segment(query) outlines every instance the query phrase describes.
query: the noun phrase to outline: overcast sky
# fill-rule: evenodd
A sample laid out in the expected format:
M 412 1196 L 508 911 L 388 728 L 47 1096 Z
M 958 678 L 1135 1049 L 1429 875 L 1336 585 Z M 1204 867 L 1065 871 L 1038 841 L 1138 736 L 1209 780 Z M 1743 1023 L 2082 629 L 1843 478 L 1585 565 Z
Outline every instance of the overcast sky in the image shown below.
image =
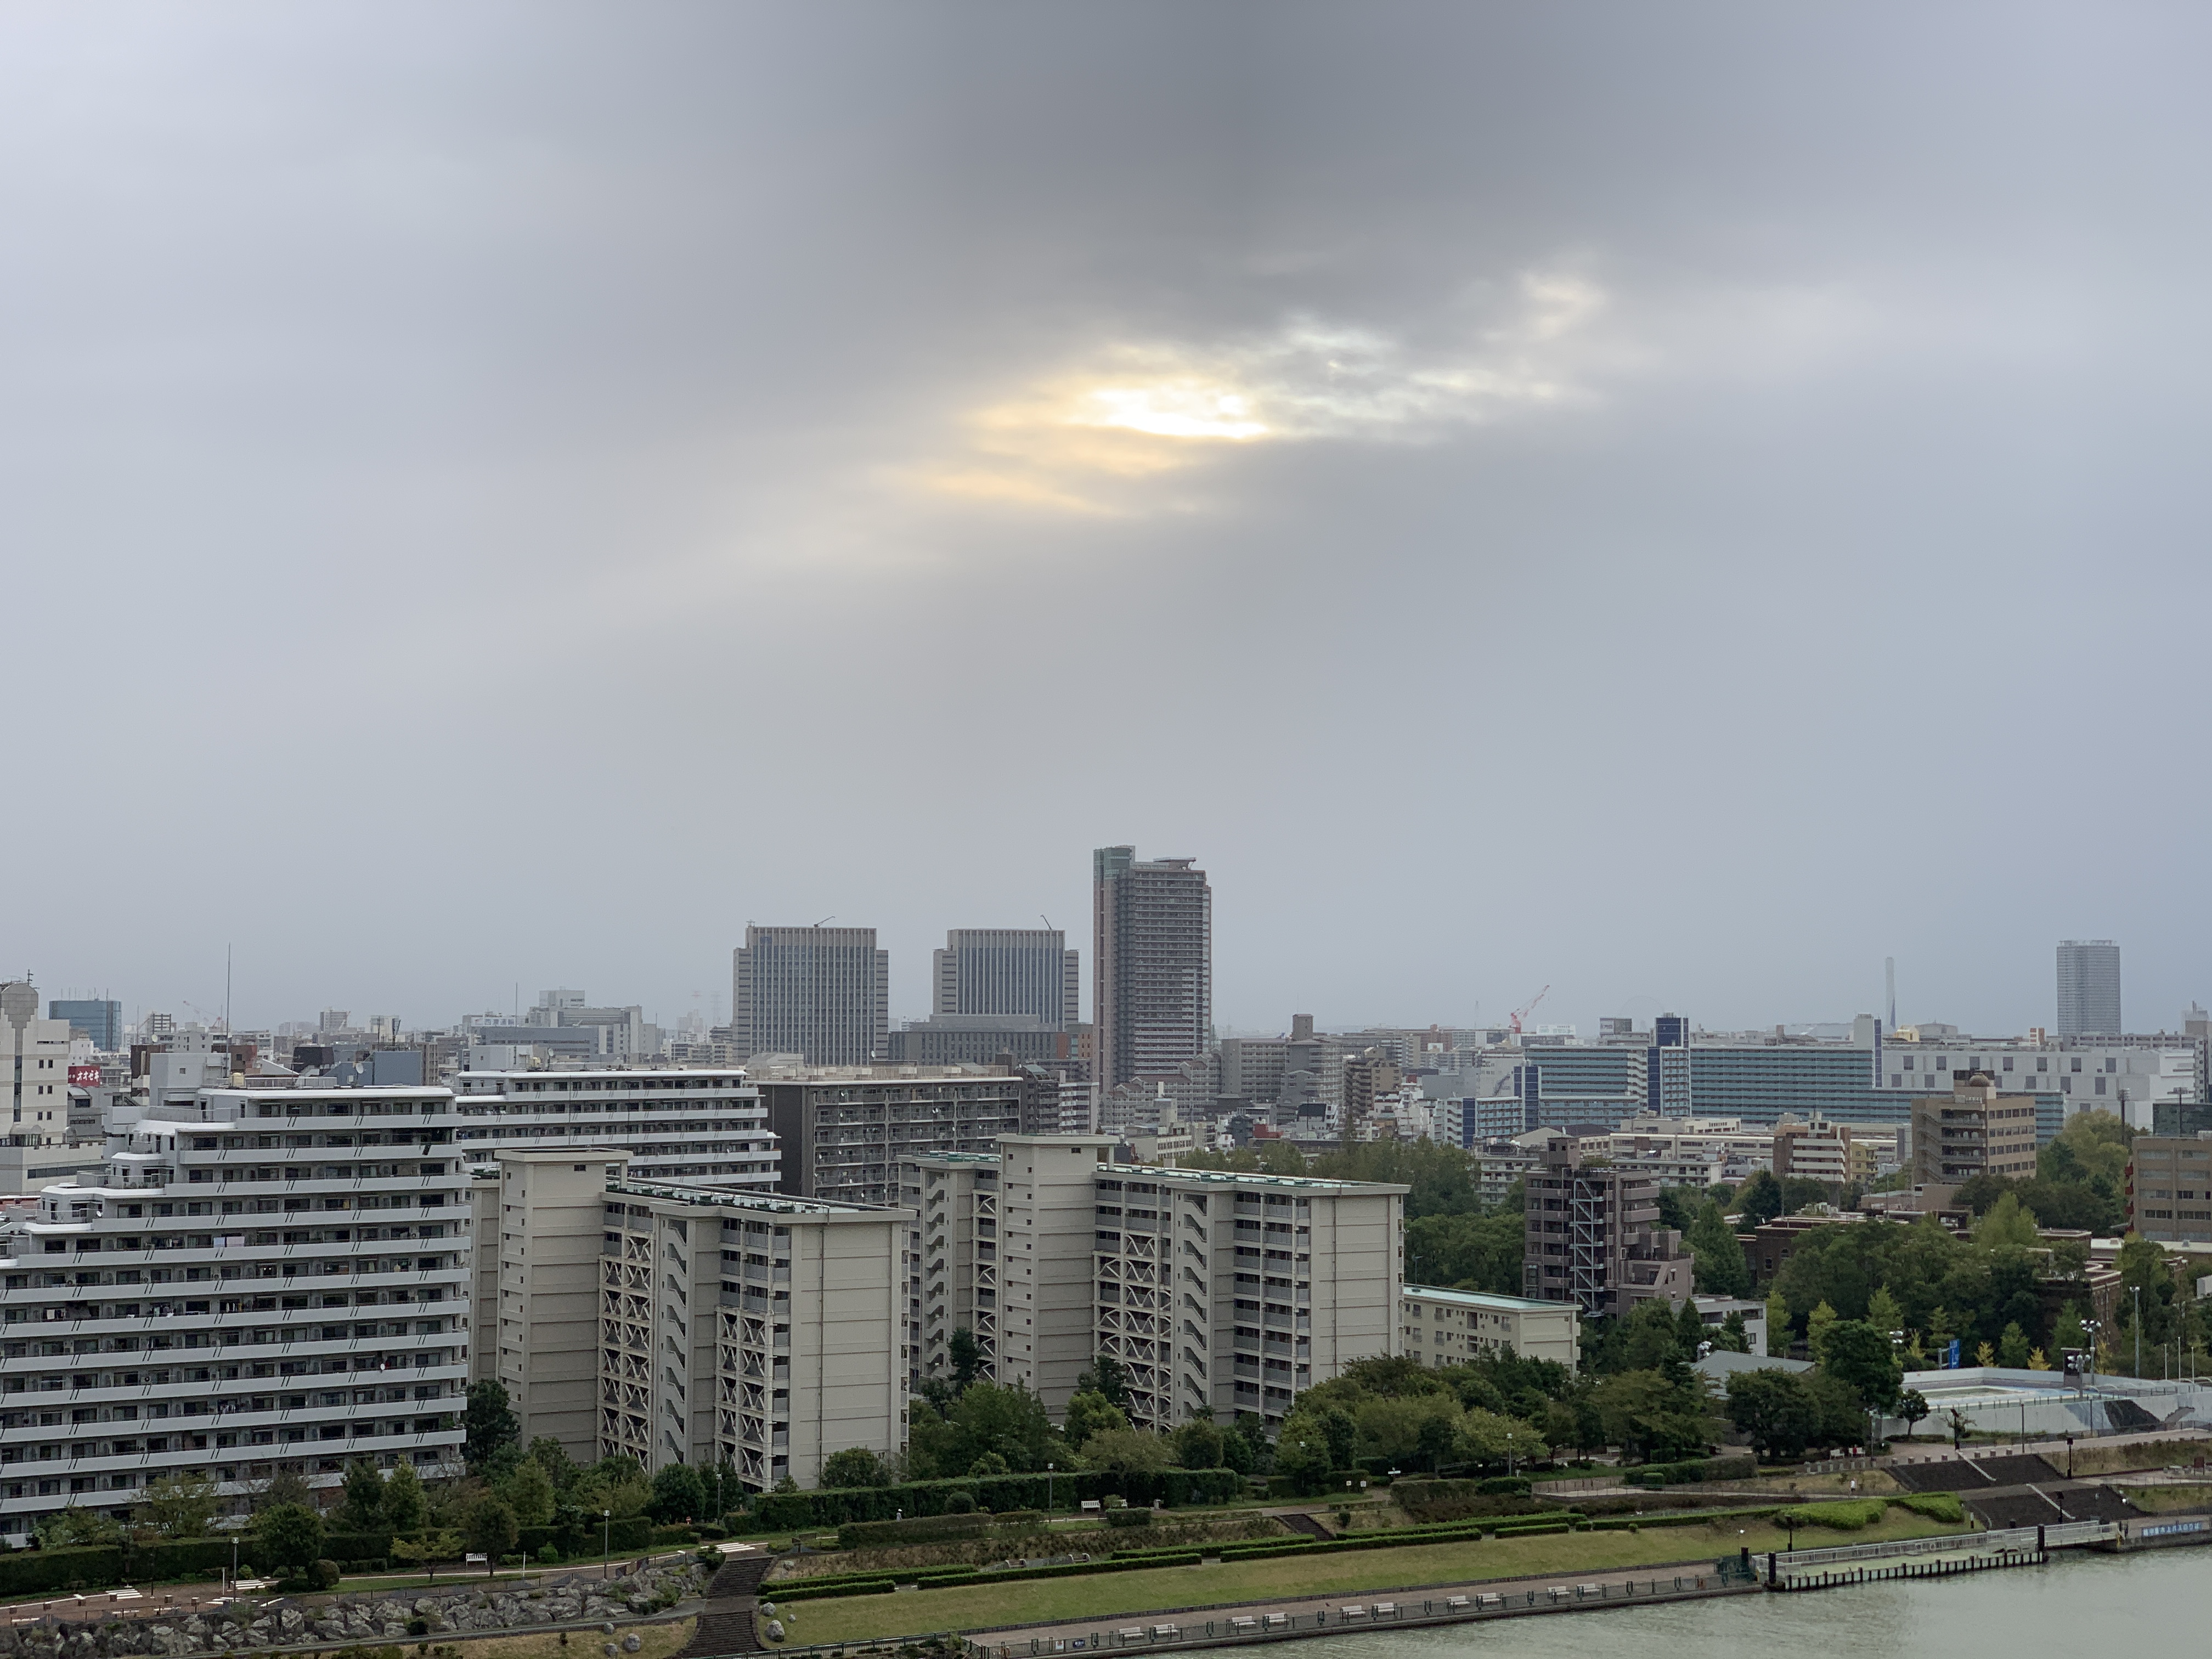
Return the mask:
M 896 1012 L 926 1013 L 927 953 L 948 926 L 1063 925 L 1088 958 L 1091 848 L 1198 857 L 1215 885 L 1217 1017 L 1227 1025 L 1492 1020 L 1549 983 L 1540 1020 L 1679 1009 L 1716 1028 L 1873 1012 L 1893 954 L 1902 1015 L 2000 1033 L 2051 1020 L 2056 939 L 2118 939 L 2130 1026 L 2167 1029 L 2212 987 L 2208 918 L 2207 200 L 2212 18 L 2192 6 L 845 5 L 13 5 L 0 13 L 0 602 L 9 737 L 0 969 L 179 1013 L 219 1007 L 230 945 L 241 1024 L 309 1018 L 326 1005 L 437 1024 L 561 983 L 673 1020 L 726 1008 L 730 951 L 747 922 L 875 925 L 892 954 Z

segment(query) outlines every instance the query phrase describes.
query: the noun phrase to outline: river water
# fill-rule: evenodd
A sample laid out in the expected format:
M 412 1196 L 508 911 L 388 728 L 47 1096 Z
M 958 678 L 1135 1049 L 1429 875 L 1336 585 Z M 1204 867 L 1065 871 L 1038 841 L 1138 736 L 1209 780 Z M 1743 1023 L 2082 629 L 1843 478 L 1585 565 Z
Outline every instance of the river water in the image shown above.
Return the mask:
M 2212 1549 L 2171 1549 L 2118 1557 L 2068 1551 L 2051 1565 L 1939 1579 L 1893 1581 L 1819 1591 L 1735 1596 L 1638 1608 L 1510 1619 L 1490 1624 L 1363 1633 L 1300 1643 L 1295 1652 L 1341 1654 L 1344 1659 L 1583 1659 L 1613 1655 L 1641 1659 L 1892 1659 L 1919 1653 L 1947 1659 L 2083 1659 L 2083 1656 L 2125 1656 L 2127 1659 L 2174 1659 L 2212 1650 Z

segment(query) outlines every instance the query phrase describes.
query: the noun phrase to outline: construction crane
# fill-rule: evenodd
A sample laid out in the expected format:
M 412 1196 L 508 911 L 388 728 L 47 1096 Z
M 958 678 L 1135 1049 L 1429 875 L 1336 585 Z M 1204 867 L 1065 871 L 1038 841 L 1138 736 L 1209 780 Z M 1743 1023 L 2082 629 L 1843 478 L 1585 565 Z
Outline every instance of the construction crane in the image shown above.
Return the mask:
M 1534 1010 L 1548 993 L 1550 988 L 1547 983 L 1527 1003 L 1512 1012 L 1509 1016 L 1511 1031 L 1516 1036 L 1522 1034 L 1523 1018 Z

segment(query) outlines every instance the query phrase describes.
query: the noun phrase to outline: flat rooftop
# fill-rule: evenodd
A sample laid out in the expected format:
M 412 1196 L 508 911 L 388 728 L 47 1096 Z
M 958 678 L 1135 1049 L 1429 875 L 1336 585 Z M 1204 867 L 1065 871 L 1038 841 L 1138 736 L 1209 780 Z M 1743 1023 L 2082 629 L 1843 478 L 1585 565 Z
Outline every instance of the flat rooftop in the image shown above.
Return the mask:
M 1492 1293 L 1469 1291 L 1411 1284 L 1402 1286 L 1405 1294 L 1483 1311 L 1515 1312 L 1579 1313 L 1577 1304 L 1545 1301 Z

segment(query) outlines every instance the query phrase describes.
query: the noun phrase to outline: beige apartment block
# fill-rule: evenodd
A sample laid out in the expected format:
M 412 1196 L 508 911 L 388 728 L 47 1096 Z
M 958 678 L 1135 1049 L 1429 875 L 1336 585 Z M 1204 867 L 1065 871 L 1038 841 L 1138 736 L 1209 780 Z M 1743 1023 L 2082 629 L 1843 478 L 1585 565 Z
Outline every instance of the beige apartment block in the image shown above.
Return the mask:
M 1168 1170 L 1109 1164 L 1096 1170 L 1096 1351 L 1119 1360 L 1129 1374 L 1132 1424 L 1164 1431 L 1196 1415 L 1227 1421 L 1245 1411 L 1279 1422 L 1297 1392 L 1335 1376 L 1356 1359 L 1403 1352 L 1399 1310 L 1403 1279 L 1403 1186 L 1205 1170 Z
M 2158 1243 L 2212 1243 L 2212 1132 L 2188 1136 L 2138 1136 L 2131 1144 L 2126 1193 L 2130 1230 Z
M 472 1190 L 477 1214 L 474 1375 L 501 1383 L 520 1423 L 522 1444 L 541 1437 L 556 1439 L 578 1462 L 597 1460 L 601 1304 L 601 1212 L 608 1182 L 621 1175 L 629 1153 L 605 1149 L 497 1151 L 490 1179 L 478 1179 Z
M 1055 1419 L 1062 1416 L 1094 1352 L 1094 1234 L 1097 1170 L 1113 1156 L 1112 1137 L 1091 1135 L 1003 1135 L 999 1141 L 1004 1207 L 1000 1380 L 1037 1393 Z
M 1522 1297 L 1409 1285 L 1404 1287 L 1401 1304 L 1405 1352 L 1419 1363 L 1442 1367 L 1509 1351 L 1520 1358 L 1551 1360 L 1576 1370 L 1579 1362 L 1578 1336 L 1579 1307 L 1572 1303 L 1534 1301 Z
M 952 1370 L 950 1346 L 955 1332 L 965 1329 L 976 1340 L 981 1378 L 999 1382 L 1000 1206 L 1000 1161 L 996 1153 L 945 1152 L 905 1157 L 897 1166 L 899 1196 L 914 1218 L 908 1225 L 902 1256 L 909 1386 L 917 1390 L 925 1380 L 950 1378 Z

